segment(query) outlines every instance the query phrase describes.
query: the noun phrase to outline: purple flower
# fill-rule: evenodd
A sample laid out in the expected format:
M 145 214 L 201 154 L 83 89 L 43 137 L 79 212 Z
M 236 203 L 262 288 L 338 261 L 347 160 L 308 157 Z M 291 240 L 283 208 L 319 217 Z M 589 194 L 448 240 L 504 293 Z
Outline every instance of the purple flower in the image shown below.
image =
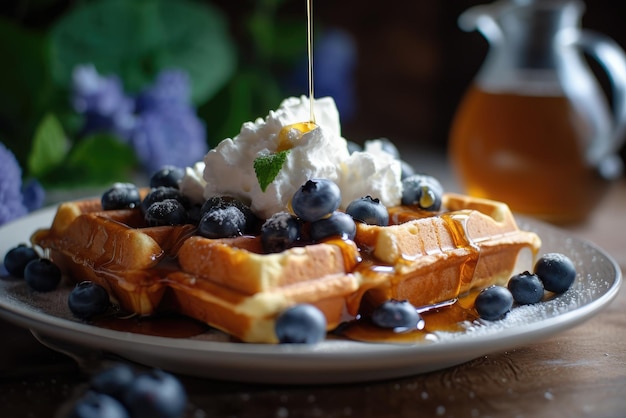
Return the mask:
M 136 100 L 136 111 L 140 113 L 158 108 L 175 106 L 190 107 L 190 101 L 191 93 L 189 77 L 186 72 L 179 70 L 172 69 L 170 70 L 164 70 L 159 73 L 153 85 L 139 94 Z
M 21 169 L 13 153 L 0 142 L 0 167 L 2 167 L 0 177 L 0 225 L 27 214 L 28 210 L 24 204 L 21 192 Z
M 73 74 L 72 95 L 71 100 L 73 107 L 77 113 L 82 114 L 85 118 L 82 135 L 94 133 L 112 133 L 123 139 L 128 139 L 134 126 L 134 101 L 125 94 L 120 80 L 117 76 L 101 77 L 93 65 L 84 65 L 75 67 Z

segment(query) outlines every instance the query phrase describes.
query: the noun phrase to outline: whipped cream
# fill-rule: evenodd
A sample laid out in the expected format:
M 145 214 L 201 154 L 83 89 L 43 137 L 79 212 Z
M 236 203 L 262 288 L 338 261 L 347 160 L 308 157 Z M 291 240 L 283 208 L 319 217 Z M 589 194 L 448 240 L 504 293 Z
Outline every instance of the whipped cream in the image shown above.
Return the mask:
M 377 141 L 369 141 L 364 151 L 349 154 L 346 140 L 341 135 L 339 116 L 334 100 L 329 97 L 316 99 L 314 104 L 317 128 L 304 133 L 292 129 L 287 136 L 290 142 L 286 160 L 277 175 L 263 192 L 253 166 L 257 158 L 273 154 L 284 149 L 285 141 L 279 134 L 287 126 L 308 121 L 310 116 L 309 100 L 306 96 L 287 98 L 276 111 L 270 111 L 266 118 L 244 123 L 238 136 L 224 140 L 206 154 L 204 162 L 203 182 L 197 176 L 200 165 L 188 170 L 182 185 L 183 193 L 193 193 L 192 200 L 197 200 L 199 187 L 204 187 L 203 199 L 218 195 L 230 195 L 246 201 L 259 217 L 268 218 L 275 213 L 287 210 L 289 202 L 295 191 L 311 178 L 325 178 L 336 182 L 341 189 L 343 210 L 354 199 L 367 195 L 380 199 L 386 206 L 399 205 L 401 198 L 401 165 L 399 161 L 384 151 Z

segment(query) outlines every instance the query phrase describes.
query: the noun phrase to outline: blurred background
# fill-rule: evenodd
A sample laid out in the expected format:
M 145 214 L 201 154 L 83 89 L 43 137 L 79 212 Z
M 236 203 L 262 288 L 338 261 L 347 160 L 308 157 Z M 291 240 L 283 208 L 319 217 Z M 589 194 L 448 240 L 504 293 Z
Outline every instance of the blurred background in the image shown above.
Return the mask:
M 33 177 L 47 188 L 104 183 L 119 179 L 137 169 L 150 170 L 162 163 L 186 164 L 201 157 L 206 149 L 220 140 L 237 134 L 242 122 L 264 116 L 286 96 L 307 94 L 306 67 L 306 2 L 302 0 L 17 0 L 0 2 L 0 54 L 4 57 L 0 72 L 0 140 L 16 158 L 25 180 Z M 456 22 L 460 13 L 482 1 L 462 0 L 432 0 L 372 2 L 316 0 L 314 4 L 316 96 L 334 95 L 341 113 L 344 137 L 359 143 L 371 138 L 388 137 L 402 150 L 446 152 L 449 126 L 460 99 L 484 59 L 488 46 L 481 34 L 461 32 Z M 582 26 L 604 33 L 626 48 L 626 14 L 623 2 L 588 0 Z M 599 77 L 606 86 L 607 81 L 600 72 Z

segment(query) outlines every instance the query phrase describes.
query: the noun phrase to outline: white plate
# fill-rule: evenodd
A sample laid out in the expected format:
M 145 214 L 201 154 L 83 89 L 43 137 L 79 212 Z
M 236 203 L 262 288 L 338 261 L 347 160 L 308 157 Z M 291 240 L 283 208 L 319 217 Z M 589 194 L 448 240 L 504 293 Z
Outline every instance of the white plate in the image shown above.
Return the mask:
M 168 338 L 117 331 L 85 324 L 72 318 L 66 305 L 67 289 L 42 294 L 30 291 L 22 280 L 5 277 L 0 278 L 0 317 L 30 329 L 39 339 L 78 347 L 82 350 L 105 351 L 145 365 L 196 376 L 239 381 L 273 383 L 341 383 L 394 378 L 432 371 L 460 364 L 490 353 L 499 352 L 543 339 L 581 323 L 600 311 L 616 296 L 621 282 L 621 272 L 615 261 L 601 249 L 589 242 L 569 237 L 559 229 L 531 220 L 523 220 L 519 223 L 526 229 L 535 231 L 543 238 L 542 252 L 561 252 L 569 256 L 576 264 L 578 275 L 574 286 L 564 294 L 538 305 L 515 308 L 501 321 L 469 327 L 467 331 L 453 334 L 441 334 L 439 341 L 404 345 L 364 343 L 340 340 L 329 340 L 313 346 L 245 344 L 199 338 Z M 47 208 L 0 228 L 0 256 L 21 242 L 27 242 L 34 229 L 50 226 L 56 208 Z

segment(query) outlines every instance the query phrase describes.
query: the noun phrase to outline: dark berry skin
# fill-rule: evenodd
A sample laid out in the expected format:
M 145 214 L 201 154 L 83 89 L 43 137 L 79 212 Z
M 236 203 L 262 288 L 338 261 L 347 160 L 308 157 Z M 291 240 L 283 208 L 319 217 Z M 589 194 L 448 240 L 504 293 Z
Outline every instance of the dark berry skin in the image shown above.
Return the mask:
M 149 226 L 165 226 L 184 225 L 187 221 L 187 212 L 183 205 L 178 201 L 174 199 L 166 199 L 166 200 L 155 202 L 148 208 L 144 216 L 144 217 Z
M 283 251 L 293 246 L 301 238 L 301 225 L 297 218 L 286 212 L 278 212 L 271 217 L 261 226 L 261 241 L 265 252 L 270 253 L 275 253 Z
M 313 179 L 308 181 L 295 192 L 291 202 L 292 209 L 296 215 L 303 220 L 309 222 L 314 222 L 324 218 L 338 209 L 341 202 L 341 193 L 339 187 L 332 181 L 325 179 Z
M 110 210 L 134 208 L 139 206 L 141 202 L 141 199 L 138 188 L 134 185 L 130 183 L 117 183 L 104 192 L 101 198 L 101 202 L 103 210 Z
M 109 395 L 121 401 L 122 402 L 124 393 L 127 392 L 133 383 L 135 378 L 135 372 L 128 365 L 122 364 L 118 364 L 114 366 L 101 371 L 93 376 L 90 381 L 90 386 L 93 391 Z
M 327 322 L 325 316 L 319 309 L 312 305 L 308 304 L 301 304 L 288 308 L 276 317 L 275 328 L 275 333 L 280 343 L 313 344 L 320 342 L 325 338 Z
M 151 188 L 164 187 L 179 188 L 179 184 L 185 175 L 185 171 L 183 168 L 172 166 L 165 166 L 156 172 L 151 176 L 149 184 Z
M 176 377 L 159 369 L 155 369 L 137 376 L 132 384 L 126 392 L 124 396 L 124 403 L 130 412 L 133 418 L 177 418 L 182 416 L 187 404 L 187 396 L 184 387 Z
M 572 261 L 565 255 L 558 253 L 549 253 L 542 256 L 536 263 L 534 269 L 535 273 L 543 283 L 545 290 L 557 293 L 563 293 L 571 287 L 576 277 L 576 270 Z
M 256 235 L 259 227 L 261 223 L 258 217 L 253 212 L 248 205 L 236 198 L 231 196 L 214 196 L 207 199 L 202 206 L 201 211 L 202 215 L 211 210 L 216 208 L 220 208 L 222 209 L 228 207 L 233 206 L 240 210 L 245 218 L 245 226 L 243 231 L 244 233 Z
M 24 271 L 24 278 L 27 284 L 34 290 L 41 292 L 48 292 L 56 289 L 62 278 L 62 273 L 59 267 L 50 260 L 45 258 L 39 258 L 28 263 Z
M 92 391 L 88 391 L 85 395 L 76 402 L 69 413 L 68 418 L 131 418 L 125 407 L 117 400 L 109 395 Z
M 68 297 L 68 306 L 73 315 L 82 319 L 89 319 L 93 317 L 105 313 L 110 306 L 109 295 L 105 288 L 97 284 L 90 281 L 84 281 L 77 284 Z
M 371 319 L 374 324 L 380 327 L 393 329 L 397 328 L 406 329 L 416 329 L 421 320 L 421 317 L 413 305 L 409 302 L 405 300 L 400 301 L 392 299 L 383 303 L 374 310 L 371 314 Z
M 494 285 L 484 289 L 479 293 L 475 300 L 475 307 L 478 313 L 481 318 L 490 321 L 494 321 L 502 318 L 511 310 L 513 303 L 513 297 L 510 291 L 506 287 Z
M 346 213 L 356 220 L 370 225 L 387 226 L 389 222 L 389 215 L 385 206 L 381 204 L 379 199 L 375 199 L 368 195 L 368 196 L 357 199 L 351 202 L 348 205 L 346 209 Z
M 234 206 L 230 206 L 222 208 L 215 208 L 205 213 L 200 221 L 197 229 L 197 233 L 202 236 L 213 239 L 241 236 L 245 230 L 246 222 L 245 217 L 241 211 Z
M 311 239 L 318 242 L 331 237 L 339 237 L 343 239 L 353 240 L 356 234 L 356 224 L 351 216 L 343 212 L 334 211 L 331 216 L 311 223 L 310 226 L 310 233 Z
M 152 188 L 149 193 L 143 199 L 140 206 L 144 214 L 150 206 L 154 203 L 162 201 L 169 199 L 173 199 L 179 201 L 186 209 L 189 205 L 189 201 L 178 189 L 171 187 L 163 187 Z
M 507 287 L 511 293 L 515 301 L 519 304 L 533 304 L 541 301 L 544 295 L 544 288 L 543 284 L 537 275 L 529 273 L 528 271 L 512 276 L 508 282 Z
M 39 258 L 39 256 L 33 248 L 29 247 L 24 244 L 21 244 L 13 248 L 6 253 L 4 259 L 4 265 L 9 274 L 20 279 L 24 277 L 24 271 L 28 263 Z
M 402 180 L 402 186 L 403 190 L 401 203 L 404 205 L 416 205 L 424 210 L 436 212 L 440 210 L 442 202 L 443 188 L 438 180 L 431 176 L 420 174 L 414 174 Z

